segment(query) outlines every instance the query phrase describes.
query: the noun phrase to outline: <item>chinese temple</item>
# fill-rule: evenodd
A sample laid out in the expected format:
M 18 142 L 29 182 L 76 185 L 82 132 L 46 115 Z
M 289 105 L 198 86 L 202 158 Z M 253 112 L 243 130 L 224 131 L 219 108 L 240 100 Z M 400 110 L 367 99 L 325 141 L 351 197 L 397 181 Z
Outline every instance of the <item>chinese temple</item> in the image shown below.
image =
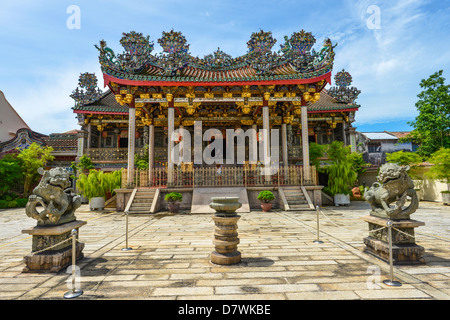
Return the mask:
M 183 172 L 209 167 L 204 163 L 175 164 L 171 155 L 173 148 L 180 140 L 169 139 L 175 130 L 182 128 L 193 134 L 195 122 L 201 122 L 203 133 L 211 127 L 223 133 L 223 144 L 229 143 L 225 138 L 225 129 L 262 130 L 264 135 L 255 138 L 265 141 L 265 148 L 270 148 L 269 133 L 271 129 L 280 129 L 279 151 L 281 168 L 296 166 L 302 168 L 302 183 L 311 184 L 316 183 L 309 159 L 309 143 L 327 144 L 336 139 L 354 147 L 354 116 L 359 107 L 355 102 L 360 91 L 350 86 L 352 79 L 349 73 L 344 70 L 335 74 L 335 85 L 325 90 L 326 85 L 331 85 L 335 45 L 327 38 L 318 50 L 313 49 L 317 39 L 310 33 L 302 30 L 285 37 L 278 51 L 272 51 L 276 41 L 270 32 L 261 31 L 252 33 L 247 44 L 248 50 L 243 56 L 233 57 L 219 49 L 201 58 L 192 56 L 189 52 L 189 45 L 183 34 L 172 30 L 164 33 L 157 41 L 163 51 L 153 54 L 155 44 L 149 37 L 137 32 L 124 33 L 120 41 L 124 49 L 123 53 L 116 54 L 103 39 L 97 46 L 106 93 L 97 88 L 97 77 L 91 73 L 80 74 L 79 87 L 70 95 L 76 102 L 73 108 L 84 133 L 81 139 L 82 154 L 87 154 L 98 168 L 105 170 L 127 169 L 126 179 L 129 185 L 137 185 L 135 163 L 136 154 L 148 156 L 148 166 L 149 178 L 145 179 L 147 186 L 155 185 L 156 169 L 163 168 L 167 174 L 166 185 L 176 185 L 179 177 L 170 174 L 181 168 Z M 257 165 L 250 158 L 243 166 Z M 264 180 L 268 182 L 279 181 L 274 178 Z

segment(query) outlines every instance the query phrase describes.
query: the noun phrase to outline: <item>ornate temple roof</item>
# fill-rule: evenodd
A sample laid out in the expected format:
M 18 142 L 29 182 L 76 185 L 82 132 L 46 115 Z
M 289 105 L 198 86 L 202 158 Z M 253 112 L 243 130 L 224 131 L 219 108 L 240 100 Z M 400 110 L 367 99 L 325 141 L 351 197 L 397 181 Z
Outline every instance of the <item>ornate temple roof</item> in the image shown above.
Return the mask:
M 91 100 L 86 103 L 76 103 L 74 107 L 73 106 L 74 113 L 81 113 L 104 114 L 128 114 L 129 107 L 126 105 L 121 105 L 117 102 L 113 93 L 109 89 L 107 91 L 97 96 L 92 100 Z
M 278 53 L 271 50 L 277 40 L 272 37 L 272 33 L 261 31 L 253 33 L 247 43 L 248 52 L 241 56 L 234 58 L 219 49 L 201 58 L 192 56 L 189 52 L 189 45 L 181 32 L 163 32 L 162 36 L 158 41 L 164 51 L 158 54 L 152 54 L 154 46 L 149 37 L 136 32 L 124 33 L 120 42 L 124 49 L 124 53 L 116 55 L 112 49 L 107 46 L 106 41 L 100 41 L 100 46 L 95 46 L 100 52 L 99 59 L 106 84 L 110 81 L 114 81 L 120 79 L 122 84 L 139 85 L 145 82 L 166 82 L 169 86 L 187 82 L 191 85 L 210 83 L 233 83 L 238 82 L 255 83 L 267 81 L 286 83 L 293 81 L 297 83 L 306 83 L 326 79 L 329 83 L 334 59 L 334 47 L 329 39 L 325 40 L 318 53 L 312 48 L 316 41 L 312 34 L 303 30 L 293 33 L 289 39 L 286 35 Z

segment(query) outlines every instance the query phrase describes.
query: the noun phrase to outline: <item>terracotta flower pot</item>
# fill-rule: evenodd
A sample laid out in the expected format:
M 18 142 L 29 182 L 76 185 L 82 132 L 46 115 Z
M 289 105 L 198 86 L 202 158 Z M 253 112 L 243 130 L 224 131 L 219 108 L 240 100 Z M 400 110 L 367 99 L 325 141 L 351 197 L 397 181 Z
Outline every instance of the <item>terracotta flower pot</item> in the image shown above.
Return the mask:
M 179 210 L 180 204 L 177 202 L 169 202 L 168 205 L 168 209 L 170 213 L 177 213 Z
M 265 212 L 269 212 L 272 208 L 272 203 L 268 202 L 270 203 L 267 203 L 261 202 L 261 207 L 264 213 Z

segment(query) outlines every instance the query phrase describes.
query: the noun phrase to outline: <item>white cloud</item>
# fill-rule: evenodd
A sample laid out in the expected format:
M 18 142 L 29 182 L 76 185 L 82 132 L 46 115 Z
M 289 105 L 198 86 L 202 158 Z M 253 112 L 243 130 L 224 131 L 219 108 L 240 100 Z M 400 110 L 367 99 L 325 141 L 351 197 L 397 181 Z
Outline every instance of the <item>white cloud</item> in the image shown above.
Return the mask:
M 74 104 L 74 100 L 69 96 L 78 85 L 78 79 L 81 72 L 95 72 L 99 81 L 99 87 L 103 89 L 103 80 L 98 66 L 92 63 L 87 63 L 83 66 L 62 66 L 58 68 L 35 70 L 38 75 L 35 79 L 33 85 L 28 84 L 18 87 L 2 89 L 5 93 L 7 99 L 32 130 L 45 134 L 64 132 L 73 129 L 79 128 L 75 118 L 76 116 L 71 108 Z

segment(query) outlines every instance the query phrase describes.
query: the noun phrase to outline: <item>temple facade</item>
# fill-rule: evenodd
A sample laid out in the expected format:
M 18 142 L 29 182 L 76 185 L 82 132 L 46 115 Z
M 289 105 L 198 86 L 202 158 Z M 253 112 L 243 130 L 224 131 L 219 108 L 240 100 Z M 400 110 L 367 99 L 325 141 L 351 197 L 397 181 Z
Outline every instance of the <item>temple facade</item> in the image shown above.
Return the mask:
M 277 52 L 271 51 L 276 41 L 270 32 L 259 31 L 250 35 L 247 54 L 234 58 L 219 49 L 203 58 L 193 57 L 189 52 L 189 45 L 182 33 L 173 31 L 163 33 L 158 42 L 163 52 L 153 54 L 154 44 L 149 37 L 136 32 L 124 33 L 120 42 L 124 49 L 124 53 L 116 54 L 103 39 L 97 47 L 106 93 L 97 88 L 97 77 L 91 73 L 81 73 L 78 88 L 70 95 L 75 101 L 74 111 L 81 127 L 78 137 L 78 158 L 84 154 L 89 156 L 97 168 L 108 171 L 125 168 L 124 182 L 128 186 L 193 186 L 206 183 L 208 170 L 224 173 L 220 180 L 229 178 L 229 185 L 246 185 L 261 178 L 264 184 L 317 184 L 314 169 L 309 164 L 309 143 L 327 144 L 335 140 L 342 141 L 356 150 L 355 129 L 351 126 L 359 106 L 354 102 L 360 91 L 350 86 L 352 78 L 344 69 L 336 74 L 334 85 L 327 90 L 326 85 L 331 84 L 335 45 L 327 38 L 318 51 L 313 49 L 316 40 L 312 34 L 303 30 L 286 37 Z M 237 141 L 242 133 L 245 142 L 242 149 Z M 264 167 L 276 167 L 276 170 L 260 171 Z M 289 182 L 295 171 L 299 179 Z M 250 170 L 259 170 L 260 174 L 250 174 Z M 219 180 L 213 175 L 211 186 Z

